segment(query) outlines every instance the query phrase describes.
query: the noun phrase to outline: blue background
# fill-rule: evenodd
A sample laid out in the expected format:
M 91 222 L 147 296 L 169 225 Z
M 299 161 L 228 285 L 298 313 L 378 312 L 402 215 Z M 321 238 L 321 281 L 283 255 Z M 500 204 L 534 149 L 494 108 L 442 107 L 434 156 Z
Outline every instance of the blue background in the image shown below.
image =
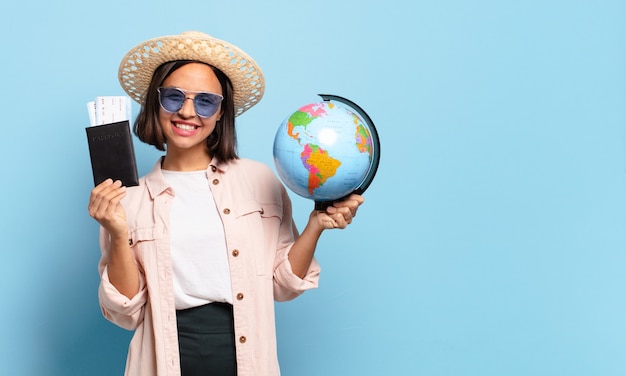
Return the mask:
M 99 95 L 123 95 L 117 80 L 119 59 L 134 45 L 149 38 L 197 29 L 229 41 L 248 51 L 263 68 L 267 83 L 265 97 L 257 107 L 238 118 L 241 156 L 262 160 L 273 167 L 272 144 L 275 131 L 286 115 L 324 93 L 345 96 L 362 106 L 376 123 L 382 144 L 380 169 L 355 222 L 347 230 L 326 232 L 316 253 L 323 267 L 320 287 L 289 303 L 277 304 L 279 355 L 284 375 L 626 375 L 626 3 L 619 1 L 343 1 L 172 1 L 42 2 L 25 0 L 3 5 L 0 33 L 2 40 L 2 145 L 0 149 L 1 245 L 0 375 L 122 375 L 130 333 L 111 324 L 101 317 L 97 301 L 97 225 L 86 213 L 92 181 L 84 127 L 89 123 L 85 104 Z M 137 159 L 141 175 L 150 169 L 160 153 L 136 141 Z M 296 221 L 303 227 L 312 203 L 293 194 Z

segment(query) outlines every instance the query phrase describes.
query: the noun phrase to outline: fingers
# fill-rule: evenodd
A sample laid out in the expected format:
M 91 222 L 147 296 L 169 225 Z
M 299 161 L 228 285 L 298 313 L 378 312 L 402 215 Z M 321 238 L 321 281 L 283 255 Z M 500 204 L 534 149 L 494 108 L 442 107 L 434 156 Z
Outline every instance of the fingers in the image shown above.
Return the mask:
M 351 195 L 347 197 L 340 201 L 334 203 L 333 206 L 338 207 L 348 207 L 352 209 L 350 210 L 356 211 L 356 210 L 360 205 L 364 203 L 365 200 L 362 195 L 352 194 Z
M 322 217 L 321 221 L 323 229 L 331 229 L 338 228 L 338 223 L 330 216 L 325 213 L 318 214 Z
M 331 206 L 327 207 L 326 213 L 329 217 L 329 219 L 332 223 L 332 228 L 336 228 L 345 229 L 350 223 L 351 225 L 353 219 L 356 215 L 358 207 L 364 202 L 363 196 L 354 194 L 341 201 L 335 203 Z
M 340 201 L 336 202 L 326 210 L 330 213 L 334 213 L 337 212 L 342 214 L 345 220 L 348 224 L 351 223 L 352 218 L 356 216 L 359 207 L 365 200 L 361 195 L 353 194 Z
M 124 196 L 126 191 L 126 187 L 123 187 L 121 181 L 118 180 L 114 182 L 113 180 L 107 179 L 92 190 L 88 207 L 89 215 L 99 221 L 102 219 L 113 215 L 119 203 Z
M 336 202 L 322 210 L 315 210 L 311 212 L 310 223 L 316 223 L 316 225 L 323 229 L 345 229 L 348 225 L 352 223 L 353 219 L 356 215 L 358 207 L 365 202 L 364 198 L 360 195 L 356 194 L 352 194 L 341 201 Z
M 332 215 L 331 216 L 335 223 L 335 228 L 345 229 L 352 221 L 353 216 L 351 212 L 347 211 L 348 212 L 342 212 L 336 213 Z

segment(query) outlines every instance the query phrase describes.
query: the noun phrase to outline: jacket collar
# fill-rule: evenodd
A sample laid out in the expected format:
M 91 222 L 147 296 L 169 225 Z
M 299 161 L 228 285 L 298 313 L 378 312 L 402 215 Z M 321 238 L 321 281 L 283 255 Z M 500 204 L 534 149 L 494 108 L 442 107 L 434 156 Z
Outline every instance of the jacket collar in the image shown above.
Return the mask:
M 157 161 L 150 172 L 146 175 L 145 180 L 148 191 L 152 200 L 161 194 L 169 190 L 171 194 L 171 187 L 168 185 L 163 176 L 161 166 L 164 157 L 160 157 Z

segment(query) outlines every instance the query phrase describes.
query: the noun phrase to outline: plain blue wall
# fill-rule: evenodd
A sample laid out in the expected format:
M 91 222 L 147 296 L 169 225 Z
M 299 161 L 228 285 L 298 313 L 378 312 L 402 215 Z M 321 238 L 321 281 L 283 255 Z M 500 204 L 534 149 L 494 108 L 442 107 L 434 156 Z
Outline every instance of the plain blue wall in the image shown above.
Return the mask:
M 0 151 L 1 245 L 0 375 L 121 375 L 130 334 L 102 319 L 97 302 L 97 225 L 87 216 L 87 201 L 92 182 L 84 129 L 88 122 L 85 103 L 100 95 L 122 95 L 116 76 L 118 63 L 127 50 L 147 38 L 198 29 L 235 43 L 251 54 L 264 69 L 267 81 L 266 96 L 258 106 L 238 119 L 241 154 L 273 165 L 271 151 L 274 134 L 282 119 L 299 106 L 319 99 L 317 93 L 337 94 L 357 102 L 377 124 L 383 146 L 380 169 L 354 224 L 348 230 L 325 233 L 317 254 L 323 268 L 320 287 L 292 302 L 277 304 L 279 354 L 284 375 L 601 375 L 626 375 L 626 7 L 623 1 L 305 1 L 112 1 L 102 2 L 11 2 L 1 7 L 3 132 Z M 140 174 L 147 173 L 160 153 L 136 142 Z M 296 220 L 303 226 L 312 203 L 293 195 Z

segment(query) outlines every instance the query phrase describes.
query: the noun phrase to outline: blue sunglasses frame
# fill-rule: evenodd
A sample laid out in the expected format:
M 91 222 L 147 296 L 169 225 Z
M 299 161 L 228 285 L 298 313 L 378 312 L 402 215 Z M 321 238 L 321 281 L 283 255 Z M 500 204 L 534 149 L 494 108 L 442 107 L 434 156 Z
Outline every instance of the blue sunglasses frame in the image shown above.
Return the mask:
M 179 111 L 183 106 L 186 100 L 192 100 L 194 104 L 194 108 L 197 115 L 203 118 L 207 118 L 216 113 L 223 99 L 222 95 L 214 93 L 201 91 L 189 91 L 174 87 L 161 87 L 157 89 L 159 96 L 159 102 L 162 109 L 169 113 L 174 113 Z M 194 94 L 192 98 L 189 94 Z

